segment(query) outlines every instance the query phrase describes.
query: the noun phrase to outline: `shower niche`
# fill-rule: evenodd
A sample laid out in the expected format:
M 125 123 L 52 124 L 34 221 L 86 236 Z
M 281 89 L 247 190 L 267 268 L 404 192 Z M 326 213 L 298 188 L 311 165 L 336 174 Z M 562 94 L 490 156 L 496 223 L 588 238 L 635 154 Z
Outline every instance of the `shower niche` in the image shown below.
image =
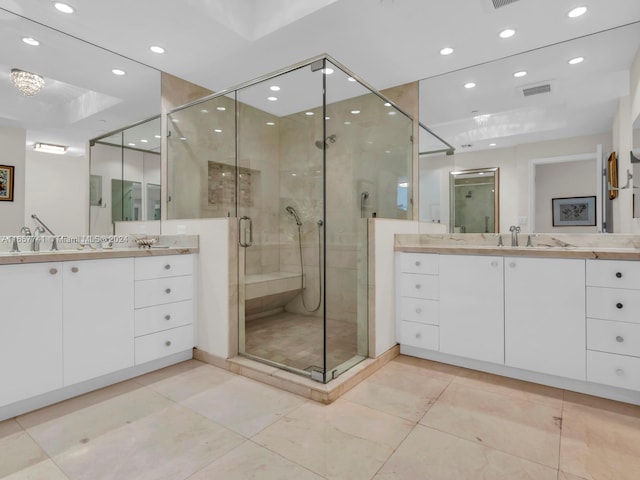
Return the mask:
M 245 356 L 326 383 L 369 355 L 369 286 L 368 218 L 412 219 L 412 118 L 329 56 L 324 55 L 173 110 L 167 117 L 171 132 L 168 141 L 168 218 L 235 217 L 238 231 L 238 352 Z

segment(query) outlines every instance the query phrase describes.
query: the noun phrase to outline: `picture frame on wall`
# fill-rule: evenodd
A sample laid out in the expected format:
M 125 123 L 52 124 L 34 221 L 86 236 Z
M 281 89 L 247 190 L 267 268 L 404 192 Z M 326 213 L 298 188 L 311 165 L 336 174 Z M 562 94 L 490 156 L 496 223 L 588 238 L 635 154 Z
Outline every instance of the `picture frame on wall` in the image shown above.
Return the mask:
M 14 191 L 14 166 L 4 165 L 0 165 L 0 201 L 13 201 Z
M 575 197 L 553 198 L 552 201 L 553 227 L 571 226 L 596 226 L 596 196 L 583 196 L 581 197 Z

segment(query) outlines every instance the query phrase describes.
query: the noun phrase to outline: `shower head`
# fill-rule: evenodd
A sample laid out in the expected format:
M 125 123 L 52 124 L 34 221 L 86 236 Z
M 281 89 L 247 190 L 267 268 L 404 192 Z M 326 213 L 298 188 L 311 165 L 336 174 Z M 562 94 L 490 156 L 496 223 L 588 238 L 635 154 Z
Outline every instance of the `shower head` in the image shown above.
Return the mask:
M 332 134 L 324 139 L 324 141 L 320 140 L 316 141 L 315 144 L 317 148 L 321 149 L 321 150 L 329 147 L 329 143 L 335 143 L 337 139 L 337 138 L 336 134 Z
M 288 213 L 292 216 L 293 216 L 297 225 L 301 227 L 302 223 L 295 209 L 291 206 L 287 206 L 285 209 L 287 213 Z

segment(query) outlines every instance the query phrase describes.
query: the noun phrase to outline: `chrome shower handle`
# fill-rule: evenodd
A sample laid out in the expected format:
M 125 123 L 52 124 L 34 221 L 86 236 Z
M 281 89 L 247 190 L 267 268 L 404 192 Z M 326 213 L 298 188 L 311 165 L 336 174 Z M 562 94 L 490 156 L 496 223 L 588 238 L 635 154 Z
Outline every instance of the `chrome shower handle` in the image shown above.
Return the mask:
M 238 237 L 240 246 L 244 247 L 248 247 L 252 246 L 253 242 L 252 231 L 252 219 L 247 216 L 241 216 L 238 221 Z M 248 221 L 249 238 L 249 242 L 243 241 L 243 237 L 242 233 L 244 229 L 246 238 L 246 228 L 242 228 L 244 221 Z

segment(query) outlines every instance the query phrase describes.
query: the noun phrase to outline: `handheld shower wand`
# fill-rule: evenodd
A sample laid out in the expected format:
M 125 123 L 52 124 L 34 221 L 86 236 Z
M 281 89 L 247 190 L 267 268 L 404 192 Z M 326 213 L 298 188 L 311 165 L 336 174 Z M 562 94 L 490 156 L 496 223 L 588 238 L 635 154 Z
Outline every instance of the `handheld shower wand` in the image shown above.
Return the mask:
M 302 223 L 295 209 L 291 206 L 287 206 L 285 209 L 287 212 L 288 213 L 294 217 L 296 223 L 299 227 L 303 224 Z

